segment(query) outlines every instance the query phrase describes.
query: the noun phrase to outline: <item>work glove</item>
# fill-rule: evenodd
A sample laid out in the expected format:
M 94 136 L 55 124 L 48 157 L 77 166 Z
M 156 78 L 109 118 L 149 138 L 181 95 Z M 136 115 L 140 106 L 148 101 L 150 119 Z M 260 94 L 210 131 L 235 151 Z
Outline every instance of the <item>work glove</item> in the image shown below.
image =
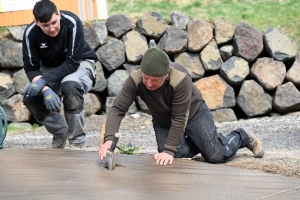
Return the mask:
M 24 96 L 28 95 L 31 96 L 36 96 L 43 88 L 46 84 L 46 82 L 41 78 L 38 79 L 38 80 L 29 84 L 26 88 L 24 92 Z
M 53 92 L 51 88 L 46 89 L 43 93 L 44 99 L 44 100 L 46 107 L 49 110 L 58 112 L 60 111 L 60 107 L 61 103 L 60 99 L 57 94 Z

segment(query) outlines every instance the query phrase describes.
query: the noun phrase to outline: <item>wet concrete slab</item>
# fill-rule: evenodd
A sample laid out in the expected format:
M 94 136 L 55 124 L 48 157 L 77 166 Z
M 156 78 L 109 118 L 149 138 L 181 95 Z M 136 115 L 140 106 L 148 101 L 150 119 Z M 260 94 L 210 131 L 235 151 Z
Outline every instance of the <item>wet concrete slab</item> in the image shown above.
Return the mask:
M 102 167 L 103 162 L 99 160 L 97 152 L 85 151 L 34 149 L 0 149 L 0 199 L 24 199 L 28 200 L 69 199 L 75 200 L 80 199 L 181 199 L 229 199 L 234 200 L 249 199 L 270 199 L 274 200 L 291 199 L 300 199 L 300 179 L 281 176 L 264 173 L 257 171 L 234 168 L 223 166 L 188 160 L 176 159 L 172 165 L 164 166 L 160 166 L 155 163 L 151 155 L 143 155 L 133 156 L 116 154 L 113 161 L 121 165 L 116 167 L 116 170 L 110 171 Z

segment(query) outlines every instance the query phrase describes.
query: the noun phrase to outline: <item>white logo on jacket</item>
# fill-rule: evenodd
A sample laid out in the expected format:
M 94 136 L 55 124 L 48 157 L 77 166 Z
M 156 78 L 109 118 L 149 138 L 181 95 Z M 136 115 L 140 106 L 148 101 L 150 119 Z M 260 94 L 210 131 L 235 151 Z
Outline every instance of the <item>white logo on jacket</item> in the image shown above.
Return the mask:
M 47 48 L 48 46 L 47 47 L 46 43 L 41 43 L 40 49 L 41 48 Z

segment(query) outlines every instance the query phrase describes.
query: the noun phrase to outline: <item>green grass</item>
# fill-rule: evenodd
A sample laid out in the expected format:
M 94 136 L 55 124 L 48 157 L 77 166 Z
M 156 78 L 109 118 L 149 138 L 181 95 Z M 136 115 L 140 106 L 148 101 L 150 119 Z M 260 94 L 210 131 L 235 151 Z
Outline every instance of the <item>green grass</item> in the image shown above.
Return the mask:
M 35 122 L 32 126 L 32 129 L 28 128 L 29 127 L 24 127 L 16 126 L 13 124 L 8 124 L 7 131 L 7 133 L 11 133 L 21 131 L 26 131 L 31 130 L 35 131 L 36 129 L 40 127 L 40 125 L 36 123 Z
M 3 31 L 7 30 L 7 27 L 0 27 L 0 33 L 5 32 Z
M 198 18 L 208 20 L 215 20 L 224 17 L 226 18 L 236 25 L 241 21 L 245 21 L 257 29 L 263 31 L 267 29 L 268 27 L 273 26 L 277 28 L 293 39 L 300 43 L 300 0 L 200 0 L 141 0 L 107 0 L 108 10 L 109 15 L 116 14 L 124 14 L 129 17 L 134 18 L 138 18 L 145 14 L 148 11 L 155 11 L 163 15 L 166 20 L 170 20 L 169 14 L 173 11 L 178 11 L 194 18 Z

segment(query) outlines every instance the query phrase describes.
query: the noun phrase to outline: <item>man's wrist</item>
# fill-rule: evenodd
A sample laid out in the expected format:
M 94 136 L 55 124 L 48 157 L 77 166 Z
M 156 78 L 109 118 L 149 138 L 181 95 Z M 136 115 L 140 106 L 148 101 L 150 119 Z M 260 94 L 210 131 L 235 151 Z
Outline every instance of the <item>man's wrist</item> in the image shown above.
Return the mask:
M 43 90 L 42 88 L 42 92 L 43 92 L 48 89 L 50 88 L 48 86 L 44 86 Z

